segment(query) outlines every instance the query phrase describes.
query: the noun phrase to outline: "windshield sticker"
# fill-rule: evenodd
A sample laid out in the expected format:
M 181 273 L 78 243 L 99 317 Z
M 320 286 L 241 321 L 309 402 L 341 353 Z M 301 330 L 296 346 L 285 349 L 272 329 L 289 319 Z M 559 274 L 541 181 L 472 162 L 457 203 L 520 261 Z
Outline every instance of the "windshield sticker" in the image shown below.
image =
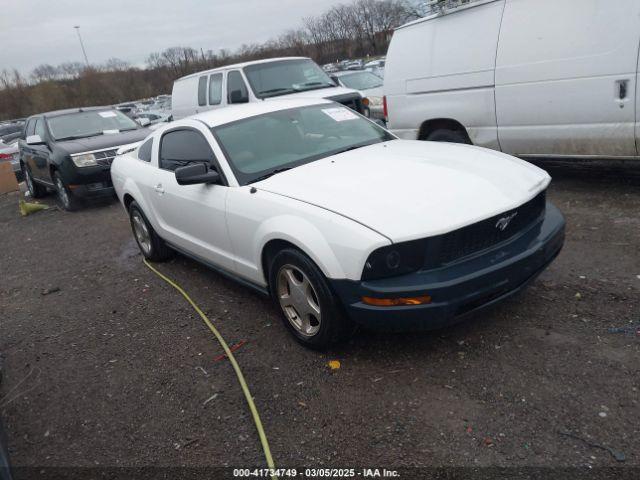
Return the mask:
M 334 108 L 322 109 L 323 112 L 337 122 L 339 122 L 356 119 L 358 118 L 356 114 L 346 108 L 340 107 L 336 107 Z
M 112 118 L 117 116 L 115 112 L 111 111 L 105 111 L 101 112 L 98 112 L 99 115 L 104 118 Z

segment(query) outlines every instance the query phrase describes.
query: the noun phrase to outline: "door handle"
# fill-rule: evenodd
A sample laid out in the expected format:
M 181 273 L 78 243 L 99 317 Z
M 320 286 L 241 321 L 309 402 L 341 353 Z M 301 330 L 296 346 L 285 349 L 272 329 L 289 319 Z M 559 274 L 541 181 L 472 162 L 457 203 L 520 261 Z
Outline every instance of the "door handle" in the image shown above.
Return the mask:
M 627 99 L 628 95 L 629 80 L 620 80 L 616 82 L 618 86 L 618 98 L 619 100 L 623 100 Z
M 157 193 L 162 194 L 165 192 L 163 187 L 161 183 L 159 183 L 154 186 L 154 189 Z

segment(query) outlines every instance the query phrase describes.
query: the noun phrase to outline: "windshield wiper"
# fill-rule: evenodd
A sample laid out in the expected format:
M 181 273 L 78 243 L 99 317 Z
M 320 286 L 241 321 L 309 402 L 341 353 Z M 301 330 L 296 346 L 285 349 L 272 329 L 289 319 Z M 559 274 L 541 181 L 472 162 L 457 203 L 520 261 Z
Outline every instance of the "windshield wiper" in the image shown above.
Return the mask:
M 74 140 L 92 137 L 101 135 L 104 133 L 102 131 L 84 135 L 79 135 L 56 138 L 56 141 L 61 141 Z
M 277 88 L 269 89 L 264 91 L 260 91 L 258 95 L 262 95 L 266 94 L 267 95 L 277 93 L 291 93 L 296 91 L 296 90 L 292 88 L 279 87 Z
M 300 91 L 305 91 L 309 90 L 327 88 L 331 87 L 335 87 L 335 85 L 330 83 L 322 82 L 314 81 L 316 82 L 308 82 L 297 86 L 301 87 L 303 88 L 298 88 L 295 90 Z M 304 88 L 305 87 L 312 87 L 310 88 Z
M 368 143 L 354 145 L 337 151 L 332 153 L 332 155 L 335 155 L 343 153 L 361 148 L 371 145 L 378 142 L 366 142 Z
M 274 175 L 291 169 L 291 167 L 282 167 L 284 168 L 279 168 L 272 171 L 268 173 L 258 177 L 247 183 L 253 183 L 261 181 L 266 179 Z

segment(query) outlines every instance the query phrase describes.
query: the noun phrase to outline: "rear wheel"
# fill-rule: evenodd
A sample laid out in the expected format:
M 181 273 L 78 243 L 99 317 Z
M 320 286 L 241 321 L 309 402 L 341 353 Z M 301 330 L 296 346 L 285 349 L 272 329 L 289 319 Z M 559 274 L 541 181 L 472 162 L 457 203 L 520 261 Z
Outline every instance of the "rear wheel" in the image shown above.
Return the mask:
M 465 132 L 460 131 L 456 130 L 442 129 L 437 129 L 428 134 L 425 140 L 429 141 L 433 141 L 451 143 L 472 144 Z
M 38 184 L 34 181 L 31 173 L 28 167 L 24 166 L 23 168 L 25 180 L 28 190 L 30 194 L 33 198 L 38 198 L 43 197 L 46 193 L 46 189 L 43 185 Z
M 285 325 L 299 342 L 310 348 L 323 349 L 334 343 L 346 339 L 354 330 L 353 324 L 344 314 L 342 306 L 332 292 L 326 279 L 321 271 L 308 257 L 298 250 L 291 248 L 279 252 L 271 259 L 269 271 L 269 282 L 270 292 L 279 309 Z
M 61 175 L 56 171 L 53 175 L 54 184 L 55 184 L 58 202 L 63 209 L 67 211 L 73 211 L 79 209 L 79 199 L 75 197 L 67 186 L 62 179 Z
M 129 207 L 129 215 L 133 233 L 137 243 L 144 257 L 149 260 L 156 262 L 164 261 L 172 257 L 174 252 L 157 234 L 145 216 L 137 202 L 133 201 Z

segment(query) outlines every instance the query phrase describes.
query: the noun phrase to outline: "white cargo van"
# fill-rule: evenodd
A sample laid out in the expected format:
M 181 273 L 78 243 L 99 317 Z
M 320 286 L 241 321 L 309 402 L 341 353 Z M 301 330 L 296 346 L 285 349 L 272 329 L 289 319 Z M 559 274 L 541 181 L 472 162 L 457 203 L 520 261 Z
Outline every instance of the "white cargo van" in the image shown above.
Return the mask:
M 311 59 L 303 57 L 286 57 L 235 64 L 189 75 L 174 81 L 172 93 L 172 118 L 176 120 L 205 111 L 233 104 L 260 101 L 286 96 L 287 98 L 298 97 L 324 98 L 336 101 L 362 113 L 363 109 L 361 96 L 357 91 L 339 86 Z
M 640 96 L 637 91 L 640 32 L 640 0 L 479 0 L 453 10 L 405 24 L 395 31 L 388 51 L 384 86 L 389 128 L 401 138 L 464 142 L 523 156 L 586 157 L 638 157 L 640 153 Z

